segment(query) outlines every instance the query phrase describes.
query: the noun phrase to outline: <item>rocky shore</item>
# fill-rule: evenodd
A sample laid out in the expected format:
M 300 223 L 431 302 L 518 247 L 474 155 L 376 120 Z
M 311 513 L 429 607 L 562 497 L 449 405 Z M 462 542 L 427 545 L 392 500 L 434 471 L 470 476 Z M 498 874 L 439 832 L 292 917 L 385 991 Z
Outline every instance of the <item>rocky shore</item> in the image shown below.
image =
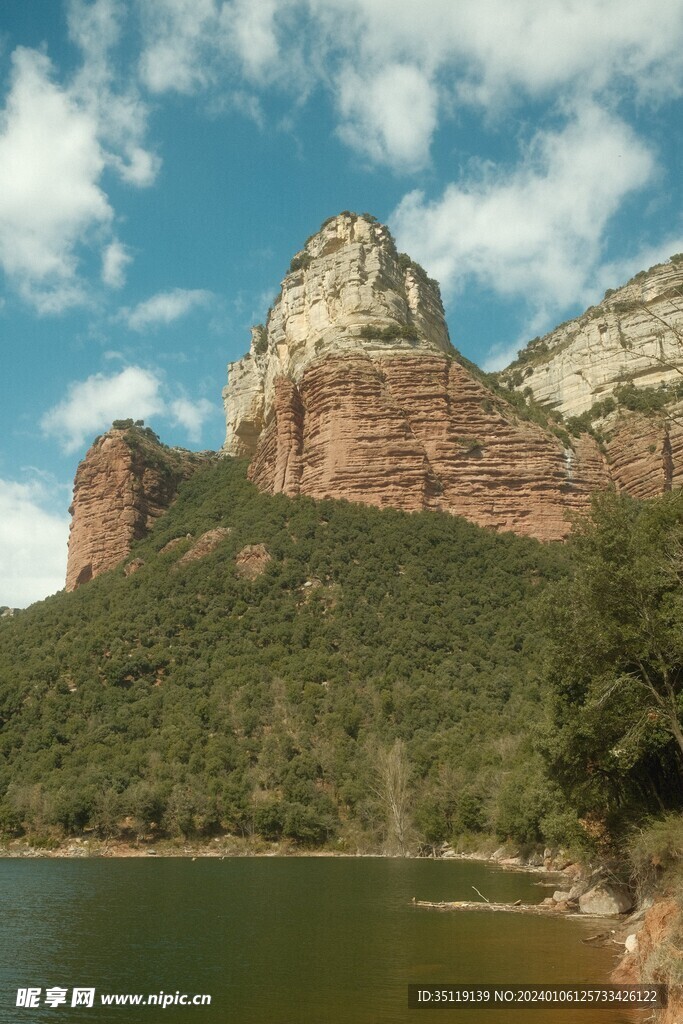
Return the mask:
M 552 874 L 561 880 L 556 889 L 539 904 L 559 914 L 581 914 L 605 919 L 603 928 L 584 942 L 613 947 L 618 960 L 609 980 L 615 984 L 639 984 L 662 983 L 669 984 L 669 1001 L 666 1010 L 656 1011 L 655 1021 L 659 1024 L 683 1024 L 683 986 L 671 985 L 666 963 L 666 955 L 683 960 L 683 950 L 678 950 L 672 940 L 680 920 L 682 909 L 678 901 L 667 894 L 645 898 L 638 904 L 631 890 L 605 866 L 589 869 L 573 862 L 560 851 L 547 850 L 526 857 L 502 847 L 493 853 L 458 854 L 452 847 L 445 846 L 438 852 L 446 858 L 483 860 L 510 870 L 537 871 L 550 880 L 540 883 L 553 888 Z

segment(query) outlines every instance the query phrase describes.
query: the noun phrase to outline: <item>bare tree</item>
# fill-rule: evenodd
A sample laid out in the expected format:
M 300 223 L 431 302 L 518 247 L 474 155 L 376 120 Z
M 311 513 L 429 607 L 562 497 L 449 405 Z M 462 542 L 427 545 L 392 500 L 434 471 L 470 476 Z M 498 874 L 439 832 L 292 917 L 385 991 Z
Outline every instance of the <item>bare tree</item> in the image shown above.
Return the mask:
M 407 856 L 409 851 L 410 825 L 409 807 L 410 803 L 410 778 L 411 772 L 405 742 L 398 738 L 390 748 L 381 748 L 377 757 L 375 785 L 371 786 L 372 791 L 379 799 L 386 813 L 388 834 L 392 845 L 396 848 L 401 856 Z

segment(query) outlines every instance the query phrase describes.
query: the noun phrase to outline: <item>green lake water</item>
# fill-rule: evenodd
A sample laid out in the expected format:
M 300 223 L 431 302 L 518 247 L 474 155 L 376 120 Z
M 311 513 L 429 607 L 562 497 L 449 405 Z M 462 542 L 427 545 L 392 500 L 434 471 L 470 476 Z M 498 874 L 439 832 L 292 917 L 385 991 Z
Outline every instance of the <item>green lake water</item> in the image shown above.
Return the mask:
M 366 1024 L 422 1021 L 496 1024 L 505 1021 L 533 1024 L 619 1024 L 643 1018 L 616 1010 L 408 1010 L 407 983 L 491 984 L 604 982 L 615 959 L 609 951 L 584 945 L 580 940 L 605 928 L 604 922 L 487 913 L 444 913 L 413 908 L 410 899 L 441 900 L 476 899 L 474 885 L 492 901 L 540 901 L 549 891 L 537 886 L 538 876 L 500 870 L 478 863 L 419 860 L 309 858 L 149 859 L 0 860 L 0 1024 L 31 1022 L 195 1022 L 199 1024 Z M 210 1007 L 101 1006 L 101 994 L 160 993 L 211 994 Z M 67 1006 L 16 1007 L 17 988 L 58 988 L 67 989 Z M 95 988 L 95 1006 L 69 1006 L 74 987 Z

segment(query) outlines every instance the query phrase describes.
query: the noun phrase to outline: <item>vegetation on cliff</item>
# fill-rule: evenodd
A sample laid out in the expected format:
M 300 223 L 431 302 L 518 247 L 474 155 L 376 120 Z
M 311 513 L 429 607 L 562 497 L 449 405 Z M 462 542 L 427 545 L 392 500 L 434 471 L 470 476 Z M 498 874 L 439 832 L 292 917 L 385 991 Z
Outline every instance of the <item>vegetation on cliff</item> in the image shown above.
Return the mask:
M 461 519 L 434 513 L 407 514 L 337 502 L 262 496 L 246 481 L 244 464 L 226 460 L 202 470 L 182 486 L 177 502 L 132 553 L 137 571 L 112 570 L 71 594 L 57 595 L 0 624 L 0 804 L 4 831 L 94 830 L 100 834 L 208 834 L 220 829 L 316 843 L 378 844 L 391 828 L 381 768 L 399 740 L 409 775 L 411 839 L 438 842 L 464 830 L 509 832 L 517 814 L 513 767 L 532 775 L 522 743 L 530 722 L 542 713 L 536 675 L 543 643 L 532 623 L 532 608 L 546 582 L 564 574 L 563 549 L 483 530 Z M 247 545 L 264 544 L 272 560 L 251 580 L 237 572 L 236 557 Z M 182 556 L 207 530 L 230 528 L 211 554 L 179 565 Z

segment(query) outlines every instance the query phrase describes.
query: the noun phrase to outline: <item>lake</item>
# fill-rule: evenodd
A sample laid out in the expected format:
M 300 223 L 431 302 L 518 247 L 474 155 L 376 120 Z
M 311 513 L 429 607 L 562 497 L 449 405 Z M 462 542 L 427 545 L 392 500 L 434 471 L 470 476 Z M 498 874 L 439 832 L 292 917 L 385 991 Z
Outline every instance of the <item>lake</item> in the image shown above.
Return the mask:
M 143 858 L 137 859 L 0 859 L 0 1023 L 23 1021 L 178 1022 L 256 1024 L 395 1024 L 424 1020 L 425 1010 L 408 1010 L 407 983 L 493 984 L 605 982 L 614 960 L 611 952 L 582 944 L 581 939 L 609 927 L 605 922 L 484 913 L 443 913 L 411 907 L 411 898 L 431 900 L 476 899 L 474 885 L 491 901 L 539 902 L 549 891 L 538 886 L 538 876 L 506 871 L 472 862 L 359 858 L 254 858 L 210 859 Z M 616 1024 L 641 1018 L 618 1010 L 555 1010 L 444 1009 L 426 1019 L 491 1024 L 528 1020 L 533 1024 Z M 101 994 L 211 995 L 210 1006 L 102 1006 Z M 94 1006 L 71 1006 L 74 988 L 95 989 Z M 16 1005 L 18 989 L 40 989 L 38 1007 Z M 55 989 L 56 1006 L 43 1005 L 47 990 Z

